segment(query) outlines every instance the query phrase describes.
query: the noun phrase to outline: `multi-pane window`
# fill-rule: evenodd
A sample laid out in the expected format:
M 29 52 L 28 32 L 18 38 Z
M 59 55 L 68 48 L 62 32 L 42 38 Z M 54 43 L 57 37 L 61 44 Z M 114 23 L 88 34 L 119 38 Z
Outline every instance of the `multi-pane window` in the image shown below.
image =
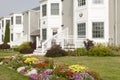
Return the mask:
M 47 38 L 47 30 L 46 29 L 42 29 L 42 36 L 43 40 L 46 40 Z
M 47 14 L 47 5 L 45 4 L 46 5 L 42 5 L 42 16 L 46 16 Z
M 16 16 L 16 24 L 21 24 L 22 23 L 21 18 L 21 16 Z
M 86 0 L 78 0 L 78 6 L 81 6 L 86 5 Z
M 59 3 L 52 3 L 51 6 L 51 15 L 59 15 Z
M 104 38 L 104 22 L 93 22 L 92 25 L 92 37 L 95 38 Z
M 77 25 L 77 31 L 78 29 L 77 34 L 78 32 L 78 38 L 85 38 L 86 36 L 86 23 L 80 23 Z
M 4 20 L 2 20 L 2 27 L 4 27 Z
M 11 17 L 11 25 L 13 25 L 13 17 Z
M 2 34 L 2 41 L 4 41 L 4 36 Z
M 11 41 L 13 41 L 13 33 L 11 33 Z
M 102 4 L 103 2 L 103 0 L 93 0 L 93 3 L 96 4 Z

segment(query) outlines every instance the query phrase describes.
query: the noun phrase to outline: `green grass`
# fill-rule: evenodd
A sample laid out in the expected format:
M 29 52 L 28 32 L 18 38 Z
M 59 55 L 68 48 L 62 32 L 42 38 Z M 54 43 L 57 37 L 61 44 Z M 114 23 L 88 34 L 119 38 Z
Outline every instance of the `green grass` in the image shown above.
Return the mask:
M 8 56 L 12 56 L 16 54 L 20 54 L 21 53 L 11 50 L 0 50 L 0 57 Z
M 88 67 L 93 70 L 94 70 L 99 73 L 100 73 L 100 74 L 103 78 L 103 80 L 120 80 L 120 57 L 63 57 L 59 58 L 55 58 L 54 61 L 58 63 L 64 63 L 69 65 L 76 64 L 84 65 Z
M 20 74 L 13 70 L 8 68 L 5 66 L 0 66 L 0 80 L 32 80 L 27 77 Z
M 88 67 L 90 67 L 88 68 L 94 70 L 99 73 L 100 73 L 100 74 L 103 78 L 103 80 L 120 80 L 120 57 L 86 57 L 88 56 L 74 57 L 68 56 L 66 57 L 61 57 L 53 58 L 53 59 L 55 63 L 64 63 L 69 65 L 76 64 L 84 65 Z M 0 66 L 0 80 L 29 80 L 31 79 L 24 77 L 26 76 L 23 76 L 15 71 L 10 69 L 5 66 Z M 19 54 L 18 52 L 10 51 L 0 51 L 0 57 L 5 56 L 10 56 L 15 54 Z M 45 57 L 40 57 L 40 59 L 45 59 Z

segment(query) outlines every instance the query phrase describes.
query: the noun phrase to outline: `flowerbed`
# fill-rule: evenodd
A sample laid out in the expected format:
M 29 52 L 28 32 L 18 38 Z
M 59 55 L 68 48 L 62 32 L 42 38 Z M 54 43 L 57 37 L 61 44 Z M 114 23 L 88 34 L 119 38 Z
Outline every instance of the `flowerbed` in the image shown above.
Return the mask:
M 27 76 L 33 80 L 102 80 L 99 74 L 94 71 L 91 71 L 88 67 L 81 65 L 76 64 L 74 65 L 59 64 L 55 64 L 53 60 L 54 59 L 39 60 L 39 59 L 35 57 L 18 56 L 14 56 L 12 57 L 7 57 L 0 59 L 2 61 L 0 61 L 3 65 L 7 65 L 18 72 L 26 76 Z

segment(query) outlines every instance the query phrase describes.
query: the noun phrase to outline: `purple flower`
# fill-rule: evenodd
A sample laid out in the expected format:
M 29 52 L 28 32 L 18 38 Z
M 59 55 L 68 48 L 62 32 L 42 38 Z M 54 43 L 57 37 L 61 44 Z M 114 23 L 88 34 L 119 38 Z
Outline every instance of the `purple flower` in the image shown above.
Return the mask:
M 36 74 L 31 74 L 28 76 L 34 80 L 37 80 L 38 79 L 38 75 Z
M 75 73 L 74 76 L 75 80 L 82 80 L 82 76 L 78 73 Z

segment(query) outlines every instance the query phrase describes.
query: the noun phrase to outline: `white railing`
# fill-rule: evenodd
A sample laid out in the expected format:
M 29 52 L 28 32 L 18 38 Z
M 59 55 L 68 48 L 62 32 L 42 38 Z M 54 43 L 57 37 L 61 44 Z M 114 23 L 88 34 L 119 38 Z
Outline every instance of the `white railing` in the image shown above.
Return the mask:
M 67 34 L 68 30 L 68 28 L 67 28 L 63 30 L 57 34 L 52 37 L 48 39 L 44 42 L 42 44 L 42 54 L 44 54 L 52 45 L 53 43 L 54 45 L 54 42 L 59 45 L 62 46 L 63 44 L 63 38 L 66 37 L 67 36 L 68 32 Z M 65 36 L 65 35 L 66 35 L 66 36 Z
M 59 45 L 64 49 L 73 49 L 81 47 L 84 47 L 84 42 L 83 44 L 84 39 L 75 39 L 73 35 L 68 35 L 68 28 L 65 29 L 52 37 L 48 39 L 44 42 L 42 44 L 42 54 L 45 54 L 48 49 L 51 48 L 52 44 L 54 44 L 54 42 Z

